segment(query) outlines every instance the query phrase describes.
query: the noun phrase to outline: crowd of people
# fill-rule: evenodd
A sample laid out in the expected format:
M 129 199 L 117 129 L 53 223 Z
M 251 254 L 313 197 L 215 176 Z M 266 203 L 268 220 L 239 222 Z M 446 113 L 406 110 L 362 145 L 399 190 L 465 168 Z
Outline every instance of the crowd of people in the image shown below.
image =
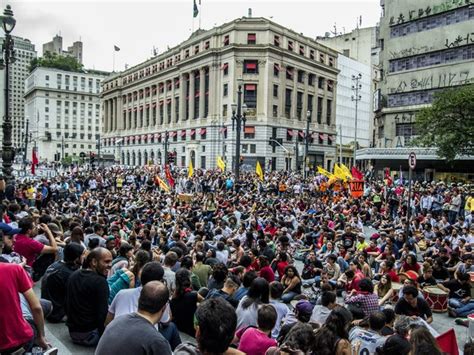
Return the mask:
M 470 281 L 474 271 L 474 186 L 428 182 L 414 182 L 410 199 L 407 186 L 402 181 L 366 179 L 363 196 L 355 199 L 343 181 L 335 188 L 321 175 L 312 175 L 306 179 L 294 172 L 267 172 L 262 180 L 253 173 L 244 173 L 237 182 L 230 172 L 196 170 L 193 174 L 176 169 L 163 172 L 153 167 L 127 168 L 115 166 L 95 169 L 76 168 L 49 179 L 33 179 L 17 182 L 15 189 L 0 182 L 1 249 L 0 262 L 0 354 L 9 354 L 36 351 L 54 352 L 45 336 L 45 322 L 60 323 L 67 327 L 71 342 L 86 347 L 95 347 L 95 354 L 340 354 L 344 355 L 361 354 L 443 354 L 437 331 L 431 327 L 434 312 L 447 311 L 459 325 L 467 325 L 467 316 L 474 312 Z M 472 344 L 468 342 L 465 348 L 472 352 Z

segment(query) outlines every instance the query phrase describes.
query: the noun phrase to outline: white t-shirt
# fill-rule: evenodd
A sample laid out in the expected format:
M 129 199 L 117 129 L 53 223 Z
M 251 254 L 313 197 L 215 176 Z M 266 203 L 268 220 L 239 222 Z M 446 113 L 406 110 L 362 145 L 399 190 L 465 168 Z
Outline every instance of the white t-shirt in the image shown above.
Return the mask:
M 370 330 L 366 330 L 359 327 L 354 327 L 349 334 L 349 340 L 353 346 L 356 342 L 361 342 L 360 349 L 358 355 L 370 355 L 375 354 L 377 347 L 383 346 L 387 338 L 375 332 Z

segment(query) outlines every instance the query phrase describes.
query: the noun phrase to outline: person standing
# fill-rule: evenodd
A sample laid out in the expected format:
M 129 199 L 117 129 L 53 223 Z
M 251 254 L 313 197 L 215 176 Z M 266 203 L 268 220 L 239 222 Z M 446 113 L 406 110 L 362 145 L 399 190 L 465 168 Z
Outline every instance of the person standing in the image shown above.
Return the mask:
M 171 348 L 167 340 L 158 332 L 154 326 L 160 321 L 168 303 L 169 297 L 169 293 L 168 289 L 162 282 L 156 281 L 150 281 L 142 288 L 138 302 L 138 308 L 137 312 L 127 314 L 114 319 L 108 326 L 98 344 L 95 354 L 98 355 L 120 354 L 125 355 L 150 355 L 155 354 L 172 355 Z
M 90 252 L 86 259 L 84 268 L 76 271 L 70 276 L 67 287 L 67 293 L 66 310 L 67 320 L 66 324 L 73 342 L 79 345 L 89 346 L 93 346 L 97 345 L 100 336 L 104 330 L 104 326 L 108 308 L 109 287 L 106 278 L 111 267 L 112 257 L 111 252 L 104 248 L 98 247 Z

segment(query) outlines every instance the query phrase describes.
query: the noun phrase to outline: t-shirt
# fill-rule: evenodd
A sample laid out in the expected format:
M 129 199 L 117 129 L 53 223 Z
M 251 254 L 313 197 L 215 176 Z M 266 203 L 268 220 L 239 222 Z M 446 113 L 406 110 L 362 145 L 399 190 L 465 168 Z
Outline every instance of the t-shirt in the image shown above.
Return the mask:
M 251 326 L 257 326 L 257 320 L 258 304 L 254 303 L 246 308 L 243 307 L 243 303 L 249 298 L 246 296 L 240 301 L 236 310 L 237 320 L 237 330 Z
M 275 279 L 275 275 L 273 271 L 270 266 L 266 266 L 260 269 L 259 276 L 263 278 L 268 282 L 270 283 L 274 281 Z
M 266 334 L 256 328 L 248 328 L 241 337 L 238 349 L 248 355 L 265 355 L 266 351 L 271 347 L 277 345 L 277 342 Z
M 458 280 L 454 279 L 453 279 L 443 283 L 443 287 L 444 286 L 450 290 L 449 297 L 450 298 L 452 298 L 461 299 L 471 295 L 471 288 L 469 283 L 465 284 L 461 284 Z
M 277 313 L 277 319 L 274 327 L 272 331 L 272 338 L 276 339 L 278 336 L 281 328 L 281 324 L 283 319 L 288 314 L 289 310 L 288 306 L 284 303 L 280 301 L 276 300 L 270 300 L 270 304 L 274 307 Z
M 155 354 L 172 355 L 171 347 L 168 342 L 155 328 L 149 321 L 136 313 L 131 313 L 114 319 L 107 327 L 98 344 L 95 355 L 113 355 L 117 354 L 126 355 Z
M 404 298 L 400 298 L 395 307 L 395 313 L 408 316 L 417 316 L 426 319 L 432 316 L 432 312 L 428 304 L 425 300 L 418 298 L 417 299 L 417 303 L 416 307 L 412 307 Z
M 137 288 L 120 290 L 117 294 L 109 307 L 109 313 L 114 314 L 115 318 L 119 317 L 119 316 L 135 312 L 138 307 L 138 301 L 142 287 Z
M 354 344 L 359 341 L 361 342 L 360 349 L 357 355 L 362 355 L 375 354 L 376 348 L 384 345 L 386 338 L 383 336 L 375 332 L 370 330 L 366 330 L 359 327 L 355 327 L 351 329 L 349 335 L 349 339 L 352 344 Z
M 348 249 L 352 248 L 356 237 L 353 233 L 344 233 L 341 238 L 343 242 L 343 244 L 346 249 Z
M 425 277 L 422 275 L 418 277 L 417 282 L 420 286 L 422 288 L 426 286 L 435 286 L 437 283 L 436 279 L 432 276 L 426 280 Z
M 170 304 L 173 317 L 173 321 L 176 325 L 179 331 L 183 332 L 193 337 L 195 336 L 194 321 L 194 314 L 197 308 L 197 292 L 193 291 L 191 292 L 187 292 L 179 297 L 175 297 L 171 300 Z
M 16 347 L 26 343 L 33 337 L 33 330 L 23 317 L 18 293 L 23 293 L 32 288 L 33 284 L 26 272 L 21 266 L 16 264 L 0 263 L 0 315 L 0 351 Z
M 27 261 L 27 265 L 31 267 L 39 254 L 40 254 L 44 247 L 44 245 L 37 241 L 28 237 L 27 235 L 17 234 L 14 241 L 13 250 L 19 254 L 25 257 Z

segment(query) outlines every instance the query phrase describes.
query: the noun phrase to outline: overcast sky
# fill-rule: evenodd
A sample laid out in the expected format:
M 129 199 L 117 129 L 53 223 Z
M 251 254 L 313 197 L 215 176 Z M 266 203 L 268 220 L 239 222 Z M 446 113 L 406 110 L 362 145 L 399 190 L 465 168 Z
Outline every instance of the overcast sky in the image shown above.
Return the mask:
M 135 65 L 151 57 L 154 46 L 160 53 L 180 43 L 190 36 L 193 26 L 193 0 L 171 0 L 125 1 L 59 0 L 55 1 L 39 0 L 0 0 L 2 10 L 7 3 L 11 4 L 17 24 L 13 34 L 28 38 L 35 44 L 38 55 L 42 55 L 42 44 L 49 41 L 57 34 L 62 34 L 64 49 L 74 41 L 81 39 L 84 47 L 83 58 L 85 67 L 111 71 L 113 64 L 113 46 L 117 45 L 121 50 L 116 53 L 115 64 L 116 70 L 123 70 L 125 64 Z M 312 38 L 334 30 L 335 23 L 339 32 L 348 32 L 356 26 L 358 17 L 362 15 L 362 27 L 374 26 L 378 21 L 380 13 L 380 0 L 311 0 L 301 1 L 239 0 L 201 0 L 201 28 L 209 29 L 242 16 L 247 16 L 248 8 L 252 8 L 254 17 L 267 17 L 280 24 Z M 198 29 L 198 17 L 194 21 L 194 29 Z

